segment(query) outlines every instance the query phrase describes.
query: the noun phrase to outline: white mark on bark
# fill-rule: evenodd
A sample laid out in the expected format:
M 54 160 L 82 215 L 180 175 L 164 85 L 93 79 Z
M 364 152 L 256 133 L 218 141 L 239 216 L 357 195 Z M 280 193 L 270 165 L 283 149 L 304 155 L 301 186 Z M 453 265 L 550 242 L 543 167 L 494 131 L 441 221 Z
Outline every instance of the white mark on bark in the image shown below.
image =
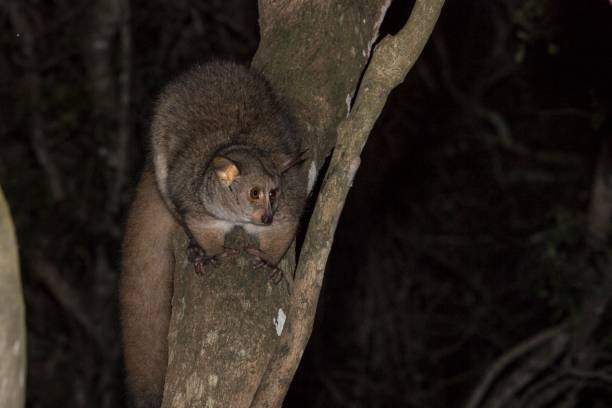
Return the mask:
M 388 8 L 392 0 L 388 0 L 382 5 L 381 9 L 380 14 L 374 25 L 374 31 L 373 35 L 369 41 L 367 47 L 367 57 L 369 58 L 373 45 L 379 35 L 379 28 L 383 21 L 386 14 Z
M 175 354 L 174 353 L 174 347 L 170 347 L 169 354 L 168 352 L 169 357 L 168 358 L 168 362 L 169 364 L 173 362 Z
M 320 254 L 317 259 L 327 259 L 328 253 L 327 249 L 325 248 L 331 248 L 331 242 L 328 240 L 326 240 L 325 245 L 319 250 Z M 324 275 L 323 273 L 319 273 L 316 280 L 316 283 L 319 288 L 321 288 L 323 283 Z
M 349 178 L 348 182 L 349 187 L 352 187 L 354 178 L 357 171 L 360 166 L 360 161 L 361 163 L 360 157 L 355 157 L 352 161 L 349 168 Z
M 344 19 L 344 14 L 342 13 L 339 18 L 339 23 L 342 24 Z
M 387 11 L 391 3 L 391 0 L 387 0 L 382 6 L 381 9 L 381 13 L 378 19 L 375 23 L 375 29 L 378 33 L 379 28 L 383 21 Z
M 241 302 L 241 305 L 244 311 L 245 311 L 249 310 L 251 305 L 249 300 L 244 300 L 244 298 Z
M 356 55 L 356 51 L 355 47 L 351 47 L 351 50 L 350 50 L 352 57 L 355 57 Z
M 311 193 L 315 183 L 317 175 L 317 171 L 316 166 L 314 160 L 311 163 L 308 174 L 308 178 L 307 193 L 309 194 Z
M 183 319 L 185 312 L 186 308 L 186 304 L 184 298 L 181 298 L 180 301 L 180 306 L 178 312 L 178 317 L 179 319 Z
M 245 358 L 247 354 L 245 349 L 240 349 L 238 352 L 238 354 L 241 358 Z
M 208 397 L 206 401 L 206 403 L 205 407 L 208 408 L 214 408 L 215 404 L 215 401 L 210 397 Z
M 348 93 L 345 100 L 347 107 L 347 112 L 346 116 L 348 117 L 350 113 L 351 107 L 352 94 Z
M 280 307 L 278 311 L 278 316 L 275 318 L 273 318 L 273 322 L 275 326 L 277 334 L 279 337 L 282 333 L 284 325 L 286 320 L 286 316 L 284 312 Z
M 216 387 L 216 386 L 218 382 L 218 376 L 214 374 L 210 374 L 208 379 L 208 383 L 210 387 Z

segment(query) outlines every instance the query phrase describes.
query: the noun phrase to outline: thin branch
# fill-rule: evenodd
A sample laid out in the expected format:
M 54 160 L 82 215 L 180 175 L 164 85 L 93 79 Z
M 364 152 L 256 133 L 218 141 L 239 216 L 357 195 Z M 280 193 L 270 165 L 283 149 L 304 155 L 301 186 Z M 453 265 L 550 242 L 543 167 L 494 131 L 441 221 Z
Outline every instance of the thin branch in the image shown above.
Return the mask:
M 530 388 L 521 399 L 518 406 L 528 408 L 535 408 L 550 407 L 551 403 L 563 397 L 563 395 L 571 391 L 575 386 L 575 381 L 564 379 L 562 373 L 554 373 L 545 377 L 533 387 Z
M 569 339 L 565 332 L 561 331 L 554 337 L 543 347 L 539 348 L 529 355 L 524 363 L 520 364 L 496 389 L 486 405 L 489 408 L 502 408 L 508 406 L 526 389 L 532 384 L 536 382 L 538 377 L 551 368 L 566 350 Z
M 580 379 L 594 382 L 595 381 L 604 383 L 612 387 L 612 374 L 608 374 L 600 370 L 598 371 L 588 371 L 576 369 L 571 369 L 567 371 L 567 374 Z
M 84 303 L 81 297 L 61 275 L 55 266 L 49 261 L 41 259 L 33 259 L 30 263 L 32 269 L 36 276 L 47 288 L 53 297 L 66 312 L 75 319 L 85 331 L 98 345 L 102 349 L 106 348 L 102 340 L 100 331 L 96 325 L 85 311 Z
M 588 213 L 588 229 L 591 235 L 598 241 L 603 242 L 607 237 L 609 233 L 612 219 L 612 174 L 610 166 L 610 144 L 606 139 L 601 145 L 596 167 L 595 172 L 591 195 L 590 205 Z
M 505 69 L 501 67 L 487 78 L 479 81 L 479 85 L 466 91 L 460 88 L 452 74 L 452 62 L 445 42 L 440 35 L 432 40 L 437 56 L 440 60 L 442 82 L 452 99 L 470 114 L 481 119 L 492 127 L 493 132 L 478 132 L 484 134 L 486 142 L 490 142 L 514 154 L 538 161 L 547 164 L 573 166 L 577 166 L 580 162 L 576 155 L 553 151 L 535 151 L 514 137 L 511 128 L 500 112 L 484 104 L 482 95 L 499 80 L 506 76 Z M 515 65 L 511 63 L 506 75 L 510 75 Z
M 288 318 L 290 324 L 281 341 L 280 350 L 285 350 L 284 356 L 271 362 L 251 406 L 264 407 L 276 407 L 280 406 L 299 363 L 311 333 L 317 304 L 323 279 L 323 274 L 334 236 L 339 217 L 356 172 L 360 164 L 360 154 L 375 123 L 383 108 L 391 90 L 401 83 L 416 61 L 428 40 L 444 4 L 444 0 L 417 0 L 408 22 L 397 35 L 385 37 L 376 47 L 369 65 L 366 71 L 354 105 L 348 117 L 339 125 L 336 146 L 312 216 L 300 258 Z
M 552 341 L 560 336 L 565 336 L 562 330 L 559 326 L 537 334 L 529 338 L 502 355 L 496 361 L 488 370 L 484 378 L 472 394 L 465 408 L 476 408 L 480 406 L 491 389 L 493 385 L 508 368 L 508 367 L 534 350 Z M 567 342 L 566 337 L 560 337 L 563 339 Z

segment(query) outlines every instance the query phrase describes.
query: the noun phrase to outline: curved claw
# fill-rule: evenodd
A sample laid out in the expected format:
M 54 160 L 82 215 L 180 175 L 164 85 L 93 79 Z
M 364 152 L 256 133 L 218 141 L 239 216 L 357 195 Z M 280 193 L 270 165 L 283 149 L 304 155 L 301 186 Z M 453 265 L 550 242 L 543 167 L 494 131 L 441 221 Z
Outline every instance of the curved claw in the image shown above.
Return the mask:
M 203 262 L 202 261 L 206 256 L 206 255 L 202 248 L 198 245 L 192 241 L 189 245 L 187 249 L 187 255 L 188 261 L 194 264 L 199 263 Z
M 240 250 L 236 248 L 224 247 L 223 246 L 224 250 L 225 251 L 218 255 L 223 257 L 233 255 L 238 255 L 240 252 Z
M 275 285 L 278 285 L 282 280 L 284 276 L 282 269 L 281 269 L 275 265 L 268 275 L 269 280 Z
M 282 281 L 284 275 L 282 269 L 275 265 L 273 265 L 268 262 L 262 257 L 262 253 L 259 249 L 250 247 L 245 249 L 247 253 L 255 257 L 254 266 L 255 269 L 265 268 L 269 269 L 268 278 L 275 286 Z
M 204 273 L 204 266 L 202 263 L 198 262 L 196 263 L 194 263 L 194 271 L 198 276 L 202 276 Z
M 189 262 L 194 265 L 194 270 L 197 275 L 203 275 L 206 265 L 217 265 L 221 259 L 231 255 L 237 254 L 240 250 L 233 248 L 228 248 L 224 247 L 224 251 L 218 254 L 211 256 L 207 256 L 205 252 L 198 244 L 193 241 L 191 241 L 187 249 L 187 255 Z

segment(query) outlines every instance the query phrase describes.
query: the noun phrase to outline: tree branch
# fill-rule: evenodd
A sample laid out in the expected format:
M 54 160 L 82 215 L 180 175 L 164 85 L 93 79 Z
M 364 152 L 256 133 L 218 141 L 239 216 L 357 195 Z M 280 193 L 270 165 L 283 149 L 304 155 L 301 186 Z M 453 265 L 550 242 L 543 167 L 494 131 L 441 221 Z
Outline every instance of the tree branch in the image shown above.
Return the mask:
M 522 359 L 528 360 L 516 370 L 520 375 L 512 376 L 514 381 L 508 379 L 495 393 L 494 397 L 487 399 L 493 401 L 499 406 L 504 406 L 500 402 L 505 401 L 513 395 L 516 390 L 522 387 L 541 371 L 564 351 L 568 342 L 568 337 L 561 327 L 556 327 L 537 334 L 520 343 L 499 357 L 489 369 L 484 378 L 472 394 L 465 408 L 477 408 L 482 406 L 488 393 L 492 392 L 493 386 L 510 367 Z M 537 353 L 538 348 L 543 353 Z M 543 345 L 550 345 L 544 349 Z
M 284 355 L 272 362 L 251 406 L 264 407 L 275 407 L 280 406 L 299 363 L 311 333 L 326 263 L 330 251 L 339 217 L 356 172 L 360 164 L 360 154 L 391 90 L 401 83 L 418 58 L 434 27 L 444 2 L 443 0 L 418 0 L 407 23 L 397 35 L 384 38 L 375 49 L 371 62 L 366 71 L 355 103 L 349 115 L 338 127 L 336 146 L 314 210 L 300 257 L 288 318 L 290 325 L 281 340 L 280 348 Z

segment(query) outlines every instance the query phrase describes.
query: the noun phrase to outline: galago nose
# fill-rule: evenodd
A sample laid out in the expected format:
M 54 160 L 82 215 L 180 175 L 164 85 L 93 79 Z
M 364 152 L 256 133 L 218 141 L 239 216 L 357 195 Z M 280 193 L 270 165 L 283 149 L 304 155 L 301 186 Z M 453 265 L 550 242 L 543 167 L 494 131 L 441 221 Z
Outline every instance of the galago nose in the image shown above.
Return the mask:
M 270 225 L 272 223 L 273 219 L 273 215 L 265 212 L 261 219 L 261 222 L 266 225 Z

